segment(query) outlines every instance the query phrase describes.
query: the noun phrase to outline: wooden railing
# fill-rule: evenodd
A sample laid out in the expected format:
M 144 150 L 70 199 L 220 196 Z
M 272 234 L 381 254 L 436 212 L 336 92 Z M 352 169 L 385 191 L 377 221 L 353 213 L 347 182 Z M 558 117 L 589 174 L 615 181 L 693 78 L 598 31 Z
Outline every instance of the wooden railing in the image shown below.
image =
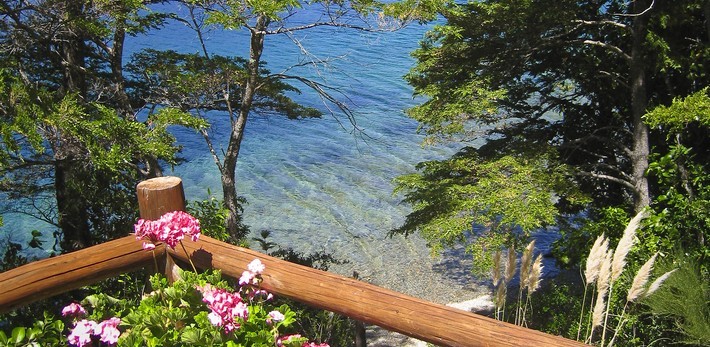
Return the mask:
M 584 346 L 582 343 L 528 329 L 465 311 L 426 301 L 353 279 L 291 263 L 247 249 L 231 245 L 202 235 L 198 242 L 182 241 L 193 263 L 200 269 L 220 269 L 225 276 L 239 278 L 249 262 L 258 257 L 266 266 L 262 287 L 274 294 L 292 298 L 301 302 L 347 316 L 441 346 Z M 67 254 L 34 262 L 0 274 L 0 312 L 5 312 L 16 307 L 87 285 L 126 272 L 144 267 L 155 268 L 153 253 L 144 251 L 141 242 L 131 235 L 123 238 Z M 144 198 L 155 204 L 159 211 L 153 211 L 153 216 L 172 210 L 171 204 L 185 204 L 173 198 L 162 199 L 163 194 L 152 189 L 142 190 L 139 184 L 139 201 L 142 215 L 146 215 Z M 188 259 L 182 249 L 173 250 L 159 243 L 154 252 L 169 271 L 174 258 L 187 263 Z

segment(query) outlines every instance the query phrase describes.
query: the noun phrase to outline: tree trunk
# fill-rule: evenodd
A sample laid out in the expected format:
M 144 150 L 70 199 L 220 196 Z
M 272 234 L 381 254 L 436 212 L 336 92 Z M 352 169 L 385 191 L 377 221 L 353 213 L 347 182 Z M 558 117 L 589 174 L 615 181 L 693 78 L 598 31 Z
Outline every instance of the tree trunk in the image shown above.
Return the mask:
M 126 19 L 128 10 L 124 9 L 125 13 L 123 13 L 118 17 L 122 18 L 121 22 L 117 22 L 114 34 L 112 50 L 108 53 L 111 65 L 111 70 L 116 108 L 120 116 L 127 120 L 136 121 L 136 117 L 133 111 L 130 100 L 125 88 L 126 83 L 123 73 L 123 60 L 124 46 L 126 34 Z M 157 158 L 152 156 L 142 158 L 145 165 L 145 172 L 138 171 L 142 175 L 144 179 L 159 177 L 163 175 L 161 166 Z
M 65 252 L 89 246 L 91 242 L 91 236 L 88 218 L 86 201 L 79 189 L 81 176 L 80 149 L 73 139 L 57 130 L 54 152 L 55 166 L 55 189 L 58 214 L 58 223 L 63 235 L 61 246 Z M 68 25 L 60 40 L 62 58 L 64 67 L 64 88 L 66 93 L 75 93 L 79 95 L 80 103 L 86 95 L 87 89 L 85 70 L 84 41 L 72 22 L 81 17 L 83 11 L 81 2 L 75 1 L 68 1 L 65 13 Z
M 631 159 L 632 167 L 632 176 L 634 187 L 634 207 L 636 214 L 650 204 L 650 196 L 648 180 L 646 174 L 649 164 L 648 160 L 649 152 L 649 130 L 642 118 L 646 112 L 648 101 L 646 86 L 646 77 L 644 69 L 645 63 L 643 48 L 646 36 L 647 11 L 645 14 L 634 17 L 632 28 L 632 40 L 630 70 L 630 78 L 632 105 L 632 120 L 633 146 Z M 648 7 L 647 1 L 635 1 L 633 7 L 633 13 L 643 13 Z
M 244 237 L 239 230 L 239 208 L 238 206 L 235 176 L 236 176 L 236 165 L 247 120 L 257 88 L 261 56 L 263 51 L 264 44 L 265 30 L 269 20 L 264 16 L 259 16 L 256 25 L 251 29 L 250 56 L 247 66 L 248 78 L 243 92 L 238 116 L 232 123 L 232 127 L 228 147 L 225 154 L 223 168 L 221 174 L 224 198 L 224 203 L 229 213 L 226 222 L 227 232 L 235 239 L 240 239 Z

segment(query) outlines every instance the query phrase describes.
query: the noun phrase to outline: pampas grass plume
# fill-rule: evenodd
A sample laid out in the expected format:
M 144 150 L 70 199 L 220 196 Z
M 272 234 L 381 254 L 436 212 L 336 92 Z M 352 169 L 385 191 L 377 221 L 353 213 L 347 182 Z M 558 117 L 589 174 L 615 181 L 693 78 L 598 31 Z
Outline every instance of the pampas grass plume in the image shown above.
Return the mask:
M 596 239 L 594 244 L 588 255 L 586 262 L 584 276 L 585 274 L 585 283 L 588 284 L 595 282 L 599 274 L 600 267 L 608 250 L 608 241 L 603 233 Z
M 635 234 L 639 226 L 642 219 L 646 217 L 645 211 L 641 211 L 631 220 L 624 231 L 623 235 L 618 244 L 613 256 L 611 271 L 611 278 L 612 282 L 619 278 L 624 268 L 626 263 L 625 259 L 630 250 L 633 246 L 635 239 Z
M 611 273 L 611 261 L 613 252 L 610 250 L 604 254 L 604 258 L 601 264 L 597 280 L 597 289 L 599 293 L 605 293 L 609 288 Z
M 499 282 L 501 279 L 501 271 L 502 251 L 498 250 L 494 253 L 493 258 L 493 263 L 492 276 L 493 286 L 497 286 Z
M 539 288 L 540 284 L 542 269 L 543 269 L 542 262 L 542 255 L 538 254 L 533 263 L 528 278 L 527 283 L 528 293 L 531 294 Z
M 674 269 L 672 270 L 667 272 L 655 280 L 649 287 L 644 296 L 646 297 L 649 296 L 659 289 L 659 288 L 666 279 L 673 273 L 678 269 Z
M 602 324 L 604 314 L 606 305 L 605 300 L 605 291 L 599 291 L 597 294 L 597 298 L 592 314 L 592 330 Z
M 503 308 L 505 304 L 506 288 L 505 284 L 502 281 L 498 286 L 496 292 L 495 300 L 496 308 L 499 309 Z
M 535 240 L 532 240 L 528 245 L 523 252 L 521 257 L 520 278 L 520 287 L 522 288 L 527 286 L 529 277 L 533 251 L 534 250 Z
M 639 269 L 634 278 L 631 286 L 628 292 L 627 297 L 627 301 L 633 302 L 639 298 L 644 294 L 646 290 L 645 288 L 648 281 L 649 276 L 653 268 L 654 263 L 658 253 L 656 253 Z
M 514 247 L 511 246 L 508 250 L 507 258 L 507 262 L 506 266 L 504 279 L 506 284 L 512 279 L 515 273 L 517 257 L 515 252 Z

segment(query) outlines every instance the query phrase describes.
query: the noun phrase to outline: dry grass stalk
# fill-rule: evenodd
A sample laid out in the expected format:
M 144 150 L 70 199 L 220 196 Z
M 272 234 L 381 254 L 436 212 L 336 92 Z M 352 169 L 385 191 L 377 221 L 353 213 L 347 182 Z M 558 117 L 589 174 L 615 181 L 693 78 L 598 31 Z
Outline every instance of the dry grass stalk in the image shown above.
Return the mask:
M 505 271 L 504 280 L 506 284 L 511 281 L 515 273 L 517 257 L 515 252 L 514 247 L 511 246 L 508 250 L 507 258 L 507 262 Z
M 521 257 L 520 278 L 520 287 L 521 289 L 527 286 L 527 283 L 531 268 L 533 249 L 534 251 L 535 240 L 532 240 L 526 247 Z
M 603 261 L 604 257 L 608 250 L 608 241 L 603 233 L 596 239 L 594 244 L 592 248 L 589 253 L 585 266 L 585 272 L 584 272 L 586 284 L 594 283 L 598 277 L 600 268 Z
M 539 288 L 540 284 L 542 269 L 543 269 L 542 262 L 542 255 L 538 254 L 533 263 L 528 277 L 527 284 L 528 294 L 532 294 L 534 292 Z
M 627 302 L 633 302 L 642 296 L 646 291 L 646 284 L 648 281 L 649 276 L 653 268 L 654 263 L 658 253 L 656 253 L 642 266 L 636 274 L 627 295 Z
M 648 289 L 644 295 L 645 297 L 649 296 L 659 289 L 659 288 L 666 279 L 673 273 L 678 269 L 674 269 L 672 270 L 667 272 L 658 278 L 650 285 Z
M 493 286 L 497 286 L 499 282 L 501 279 L 501 273 L 502 251 L 498 250 L 494 253 L 493 258 L 493 263 L 492 276 Z
M 630 250 L 633 246 L 635 239 L 635 234 L 639 227 L 641 220 L 646 217 L 646 213 L 643 211 L 637 214 L 629 223 L 624 231 L 623 235 L 619 242 L 615 251 L 612 263 L 611 276 L 612 283 L 619 278 L 624 268 L 626 263 L 625 259 Z

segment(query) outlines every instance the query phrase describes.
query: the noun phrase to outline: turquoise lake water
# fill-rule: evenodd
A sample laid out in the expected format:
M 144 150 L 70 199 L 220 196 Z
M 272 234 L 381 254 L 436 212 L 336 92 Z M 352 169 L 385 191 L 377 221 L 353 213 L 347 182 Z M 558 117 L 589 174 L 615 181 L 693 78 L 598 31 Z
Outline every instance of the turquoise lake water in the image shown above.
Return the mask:
M 294 121 L 276 115 L 264 116 L 253 114 L 248 122 L 237 171 L 237 189 L 248 201 L 244 213 L 245 221 L 255 233 L 263 229 L 273 230 L 274 241 L 305 251 L 322 249 L 337 250 L 337 255 L 358 262 L 362 252 L 353 240 L 380 240 L 390 229 L 400 225 L 409 208 L 399 203 L 400 198 L 392 195 L 392 180 L 399 175 L 413 172 L 415 163 L 451 154 L 452 148 L 421 148 L 422 137 L 416 134 L 417 123 L 406 117 L 403 110 L 417 103 L 402 76 L 414 65 L 409 53 L 416 48 L 427 27 L 414 24 L 400 31 L 375 33 L 325 27 L 298 32 L 291 37 L 283 35 L 267 37 L 264 59 L 273 73 L 316 58 L 329 62 L 325 65 L 301 67 L 288 72 L 316 79 L 343 92 L 338 97 L 354 111 L 357 131 L 343 114 L 329 115 L 328 110 L 334 106 L 324 104 L 317 95 L 305 86 L 294 84 L 303 94 L 293 96 L 298 102 L 323 110 L 324 118 Z M 190 130 L 174 129 L 186 162 L 164 173 L 183 178 L 187 200 L 204 199 L 209 189 L 216 197 L 221 195 L 219 174 L 202 138 Z M 199 54 L 200 48 L 196 35 L 180 23 L 171 23 L 164 29 L 142 36 L 128 38 L 126 50 L 135 51 L 145 48 L 168 49 Z M 248 38 L 243 31 L 214 30 L 207 33 L 207 46 L 212 54 L 245 56 L 248 51 Z M 2 233 L 17 241 L 24 239 L 22 230 L 47 229 L 42 223 L 22 215 L 6 215 Z M 210 115 L 215 138 L 225 145 L 229 127 L 226 115 L 215 113 Z M 293 22 L 312 19 L 312 12 L 293 18 Z

